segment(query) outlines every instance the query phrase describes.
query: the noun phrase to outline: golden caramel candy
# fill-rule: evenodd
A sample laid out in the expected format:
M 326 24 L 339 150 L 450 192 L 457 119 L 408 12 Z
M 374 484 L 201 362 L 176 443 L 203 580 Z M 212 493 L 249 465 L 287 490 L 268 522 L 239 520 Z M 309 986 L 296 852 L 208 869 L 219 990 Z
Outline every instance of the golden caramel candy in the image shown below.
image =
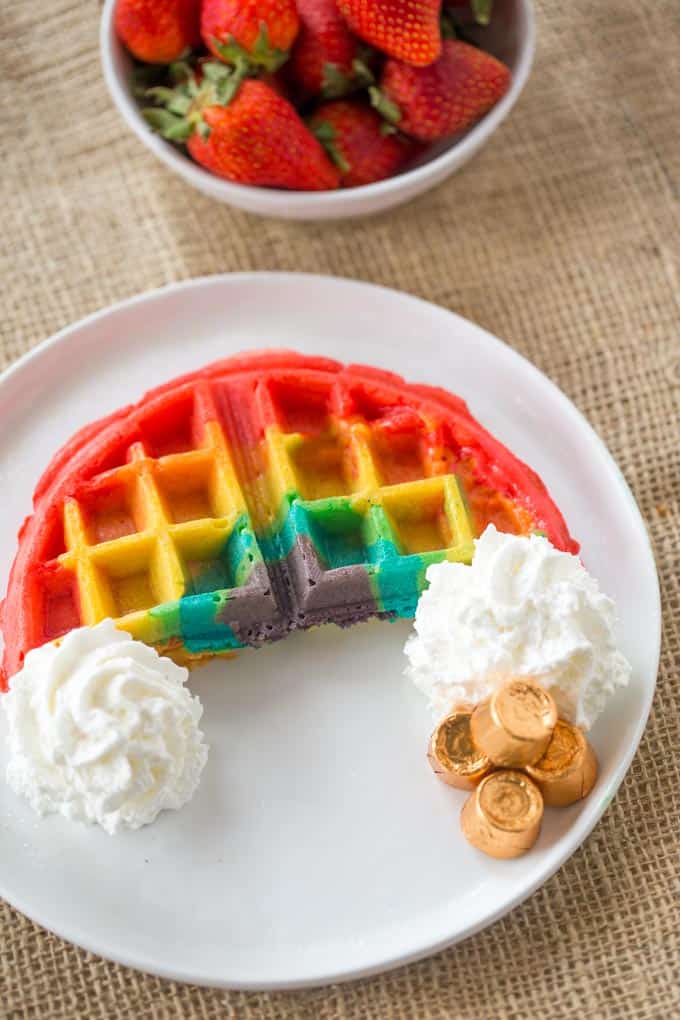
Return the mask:
M 471 718 L 471 729 L 473 742 L 495 765 L 508 768 L 521 767 L 537 762 L 547 749 L 557 720 L 556 706 L 550 694 L 535 681 L 527 678 L 512 678 L 496 690 L 489 700 L 476 707 Z
M 492 768 L 492 764 L 486 756 L 475 747 L 472 741 L 470 729 L 471 709 L 467 706 L 457 708 L 437 726 L 431 737 L 428 752 L 428 759 L 435 774 L 444 782 L 457 788 L 469 790 L 474 788 Z
M 543 757 L 533 765 L 527 766 L 526 770 L 542 792 L 545 804 L 551 806 L 567 806 L 588 795 L 596 782 L 598 771 L 597 761 L 593 750 L 581 729 L 561 718 L 557 723 L 551 740 Z
M 543 813 L 543 800 L 539 789 L 528 776 L 521 772 L 512 770 L 502 770 L 489 774 L 466 800 L 461 813 L 461 827 L 464 835 L 473 846 L 494 858 L 507 859 L 521 856 L 533 846 L 539 834 Z

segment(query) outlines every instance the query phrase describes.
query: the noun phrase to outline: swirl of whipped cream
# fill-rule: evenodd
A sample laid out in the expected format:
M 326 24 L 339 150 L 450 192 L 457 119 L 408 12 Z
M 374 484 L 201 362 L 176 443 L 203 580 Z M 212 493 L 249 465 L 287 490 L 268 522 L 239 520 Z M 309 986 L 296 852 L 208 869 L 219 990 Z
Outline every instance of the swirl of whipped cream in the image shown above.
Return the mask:
M 448 562 L 430 566 L 426 574 L 429 585 L 419 600 L 415 621 L 415 634 L 409 638 L 405 650 L 409 661 L 407 672 L 419 689 L 429 697 L 435 714 L 444 716 L 457 701 L 478 702 L 489 696 L 507 674 L 533 676 L 553 693 L 560 716 L 589 729 L 616 688 L 627 685 L 632 668 L 616 646 L 614 605 L 575 556 L 556 550 L 543 536 L 522 537 L 499 533 L 491 524 L 477 541 L 472 566 Z
M 68 818 L 99 823 L 110 834 L 124 827 L 137 828 L 153 821 L 162 809 L 178 809 L 193 796 L 209 753 L 198 725 L 204 709 L 184 685 L 189 672 L 116 628 L 111 619 L 94 626 L 76 629 L 67 634 L 59 645 L 48 644 L 28 652 L 22 670 L 11 679 L 9 692 L 1 697 L 9 725 L 10 760 L 7 769 L 7 782 L 41 814 L 59 812 Z

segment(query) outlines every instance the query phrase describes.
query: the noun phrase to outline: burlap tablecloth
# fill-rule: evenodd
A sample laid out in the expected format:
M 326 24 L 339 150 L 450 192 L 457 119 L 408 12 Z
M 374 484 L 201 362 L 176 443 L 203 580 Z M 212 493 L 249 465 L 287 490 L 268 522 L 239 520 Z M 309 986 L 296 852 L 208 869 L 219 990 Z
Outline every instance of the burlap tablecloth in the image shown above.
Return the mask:
M 652 717 L 631 771 L 606 815 L 586 844 L 543 889 L 496 926 L 436 957 L 372 980 L 309 992 L 279 995 L 231 993 L 181 986 L 107 963 L 50 935 L 6 906 L 0 907 L 0 1016 L 15 1018 L 289 1018 L 464 1018 L 663 1018 L 680 1015 L 680 444 L 680 239 L 679 177 L 680 6 L 677 0 L 539 0 L 539 52 L 534 74 L 517 110 L 473 163 L 434 193 L 380 218 L 344 224 L 306 226 L 253 219 L 203 199 L 165 171 L 122 125 L 102 85 L 97 53 L 98 4 L 92 0 L 7 0 L 0 8 L 0 92 L 2 133 L 0 262 L 2 295 L 0 358 L 3 366 L 56 329 L 112 301 L 179 279 L 228 270 L 275 269 L 316 271 L 378 281 L 447 305 L 506 339 L 552 377 L 587 415 L 613 452 L 636 494 L 655 544 L 665 603 L 665 647 Z

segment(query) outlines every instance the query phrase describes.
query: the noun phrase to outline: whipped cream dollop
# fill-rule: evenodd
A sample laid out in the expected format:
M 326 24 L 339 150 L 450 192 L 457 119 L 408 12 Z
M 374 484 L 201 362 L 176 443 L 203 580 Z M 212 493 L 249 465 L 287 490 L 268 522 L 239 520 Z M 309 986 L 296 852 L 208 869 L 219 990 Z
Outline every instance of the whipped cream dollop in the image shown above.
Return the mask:
M 508 674 L 534 677 L 553 694 L 560 716 L 589 729 L 614 691 L 628 683 L 632 669 L 615 644 L 615 606 L 576 557 L 557 550 L 542 536 L 523 537 L 500 533 L 491 524 L 476 542 L 472 566 L 448 562 L 429 566 L 426 577 L 429 585 L 420 598 L 415 619 L 415 632 L 406 643 L 407 673 L 428 698 L 437 717 L 445 716 L 457 701 L 478 702 L 489 696 Z
M 48 644 L 28 652 L 22 670 L 11 679 L 9 693 L 0 696 L 9 725 L 9 761 L 6 777 L 13 790 L 26 797 L 39 814 L 58 812 L 71 819 L 95 822 L 112 834 L 124 827 L 137 828 L 153 821 L 162 809 L 178 809 L 193 796 L 209 753 L 198 725 L 204 709 L 184 685 L 189 672 L 117 628 L 110 619 L 96 625 L 72 630 L 58 645 Z

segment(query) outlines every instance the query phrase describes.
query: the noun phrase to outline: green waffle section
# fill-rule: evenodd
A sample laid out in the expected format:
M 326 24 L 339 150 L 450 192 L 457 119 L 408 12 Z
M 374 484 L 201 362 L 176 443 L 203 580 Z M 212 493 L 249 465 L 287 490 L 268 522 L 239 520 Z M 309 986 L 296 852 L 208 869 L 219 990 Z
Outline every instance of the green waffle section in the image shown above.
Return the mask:
M 205 561 L 187 561 L 187 575 L 184 595 L 179 599 L 161 604 L 148 610 L 146 626 L 153 635 L 153 640 L 161 644 L 179 639 L 190 653 L 218 652 L 243 647 L 245 644 L 226 621 L 230 614 L 229 603 L 243 598 L 254 571 L 265 564 L 248 515 L 242 514 L 230 530 L 226 531 L 222 546 Z
M 311 541 L 322 569 L 331 572 L 340 568 L 357 567 L 367 571 L 375 603 L 375 610 L 409 618 L 414 615 L 419 596 L 425 586 L 425 572 L 431 564 L 445 560 L 470 563 L 474 552 L 472 527 L 461 488 L 455 475 L 445 475 L 381 488 L 373 492 L 306 500 L 294 491 L 286 492 L 277 516 L 277 525 L 258 537 L 267 561 L 284 560 L 293 550 L 298 539 L 303 537 Z
M 201 595 L 227 589 L 240 588 L 246 585 L 255 567 L 264 561 L 253 529 L 248 516 L 244 514 L 238 518 L 232 528 L 226 531 L 222 546 L 209 559 L 190 563 L 185 589 L 185 596 Z

